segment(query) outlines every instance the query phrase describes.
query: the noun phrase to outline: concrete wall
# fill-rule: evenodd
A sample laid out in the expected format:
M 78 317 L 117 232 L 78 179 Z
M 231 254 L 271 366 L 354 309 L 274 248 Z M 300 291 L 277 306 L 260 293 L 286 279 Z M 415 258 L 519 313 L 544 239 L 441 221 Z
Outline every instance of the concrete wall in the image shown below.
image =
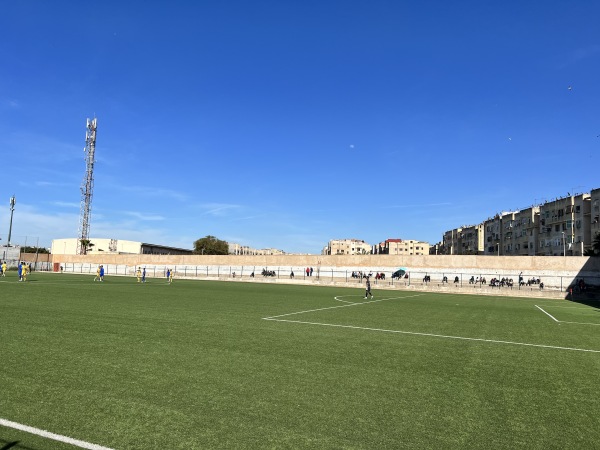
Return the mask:
M 399 267 L 406 267 L 409 271 L 442 270 L 461 272 L 490 272 L 531 273 L 544 272 L 579 273 L 583 271 L 600 275 L 600 258 L 584 257 L 538 256 L 502 256 L 448 255 L 399 256 L 393 255 L 222 255 L 122 255 L 105 253 L 90 255 L 52 255 L 52 262 L 57 263 L 80 263 L 126 265 L 130 266 L 159 265 L 171 266 L 182 265 L 195 265 L 204 266 L 209 265 L 230 266 L 283 267 L 344 268 L 366 271 L 378 268 L 385 268 L 391 271 Z

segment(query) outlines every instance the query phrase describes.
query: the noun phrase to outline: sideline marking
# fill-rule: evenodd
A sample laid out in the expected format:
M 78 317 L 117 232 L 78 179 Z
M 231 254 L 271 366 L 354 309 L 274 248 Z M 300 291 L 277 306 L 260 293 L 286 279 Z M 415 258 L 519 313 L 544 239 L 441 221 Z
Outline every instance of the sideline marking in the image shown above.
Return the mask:
M 281 318 L 301 314 L 354 306 L 371 304 L 384 301 L 421 296 L 425 294 L 416 294 L 408 296 L 387 298 L 356 303 L 349 303 L 342 305 L 314 309 L 295 312 L 262 318 L 262 320 L 310 325 L 324 326 L 349 329 L 371 331 L 430 337 L 489 343 L 521 346 L 541 348 L 584 352 L 593 353 L 600 353 L 600 350 L 557 346 L 509 341 L 446 335 L 430 333 L 395 330 L 348 325 L 314 322 L 285 319 Z M 537 305 L 535 306 L 550 317 L 556 322 L 560 324 L 558 320 Z M 333 298 L 338 302 L 340 297 L 336 297 Z M 573 322 L 563 322 L 567 324 Z
M 73 445 L 82 448 L 90 450 L 113 450 L 113 449 L 99 445 L 75 439 L 65 436 L 57 434 L 44 430 L 21 424 L 0 418 L 0 425 L 7 427 L 12 428 L 32 434 L 57 441 Z
M 553 316 L 547 312 L 539 306 L 537 305 L 533 305 L 535 306 L 540 310 L 543 312 L 555 321 L 555 322 L 559 323 L 561 321 L 559 321 Z
M 590 323 L 578 322 L 564 321 L 560 321 L 560 323 L 573 324 L 585 325 L 589 325 L 600 326 L 600 323 Z
M 433 333 L 414 332 L 395 330 L 384 329 L 346 325 L 312 322 L 292 320 L 282 319 L 266 318 L 263 320 L 269 320 L 281 322 L 296 323 L 303 324 L 324 326 L 362 330 L 402 334 L 411 335 L 433 337 L 462 340 L 483 342 L 533 347 L 584 352 L 600 353 L 600 350 L 584 349 L 580 348 L 564 347 L 540 344 L 524 343 L 511 341 L 495 340 L 479 338 L 473 338 L 457 336 L 433 334 Z
M 587 325 L 600 326 L 600 323 L 590 323 L 582 322 L 568 321 L 564 321 L 558 320 L 539 306 L 535 304 L 535 306 L 554 320 L 560 324 L 572 324 Z M 583 310 L 587 308 L 573 307 L 569 307 L 573 309 L 578 309 Z M 561 307 L 564 308 L 570 308 L 568 307 Z
M 280 317 L 284 317 L 294 315 L 320 311 L 341 308 L 349 307 L 354 306 L 363 305 L 385 301 L 415 297 L 421 296 L 425 294 L 418 294 L 414 295 L 400 297 L 396 297 L 386 298 L 368 301 L 365 302 L 349 303 L 342 305 L 320 308 L 309 310 L 300 311 L 278 315 L 266 317 L 263 318 L 263 320 L 273 320 Z M 334 297 L 334 299 L 338 300 L 338 297 Z

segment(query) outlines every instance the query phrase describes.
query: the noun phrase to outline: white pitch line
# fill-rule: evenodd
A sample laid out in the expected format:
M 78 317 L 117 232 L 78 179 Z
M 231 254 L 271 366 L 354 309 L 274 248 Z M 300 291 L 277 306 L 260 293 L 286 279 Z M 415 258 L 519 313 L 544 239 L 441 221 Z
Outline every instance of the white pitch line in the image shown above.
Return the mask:
M 537 305 L 533 305 L 535 306 L 540 310 L 550 317 L 551 318 L 556 322 L 559 323 L 560 321 L 558 320 L 553 316 L 547 312 L 539 306 Z
M 352 303 L 341 305 L 334 306 L 315 309 L 309 310 L 300 311 L 284 314 L 273 316 L 263 318 L 263 320 L 271 320 L 276 318 L 313 312 L 342 308 L 354 306 L 363 305 L 385 301 L 408 298 L 413 297 L 421 296 L 424 294 L 418 294 L 414 295 L 401 297 L 386 298 L 368 301 L 366 302 Z
M 567 306 L 549 305 L 540 305 L 543 307 L 557 308 L 570 309 L 589 310 L 591 309 L 589 307 L 581 306 Z
M 334 297 L 335 300 L 339 302 L 347 303 L 352 304 L 361 303 L 359 302 L 353 302 L 345 300 L 342 300 L 343 297 L 359 297 L 359 295 L 349 295 L 347 296 L 338 296 Z
M 584 323 L 580 322 L 564 321 L 560 321 L 560 323 L 571 324 L 589 325 L 600 326 L 600 323 Z
M 472 341 L 501 344 L 523 346 L 552 349 L 575 351 L 596 353 L 600 353 L 600 350 L 565 347 L 547 345 L 498 340 L 485 339 L 481 338 L 473 338 L 457 336 L 443 335 L 429 333 L 415 332 L 374 328 L 335 324 L 321 323 L 271 318 L 265 318 L 264 320 L 312 325 L 325 326 L 352 329 L 382 332 L 421 336 Z
M 44 430 L 21 424 L 0 418 L 0 425 L 22 431 L 49 439 L 73 445 L 82 448 L 90 450 L 113 450 L 113 449 L 99 445 L 75 439 L 65 436 L 49 432 Z

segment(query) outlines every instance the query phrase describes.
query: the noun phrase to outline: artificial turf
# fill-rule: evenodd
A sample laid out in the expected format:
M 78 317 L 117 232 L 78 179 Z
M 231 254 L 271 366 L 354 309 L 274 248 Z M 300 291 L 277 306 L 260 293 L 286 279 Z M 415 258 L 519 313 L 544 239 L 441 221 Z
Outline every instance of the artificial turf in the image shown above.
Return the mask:
M 598 448 L 600 408 L 596 378 L 600 370 L 600 309 L 563 300 L 533 299 L 373 290 L 375 301 L 365 300 L 361 289 L 236 282 L 175 280 L 172 285 L 153 277 L 143 284 L 132 278 L 107 277 L 105 283 L 93 282 L 93 276 L 35 273 L 23 284 L 11 273 L 0 281 L 0 389 L 0 418 L 116 449 L 296 448 L 508 448 Z M 0 445 L 14 443 L 11 448 L 64 449 L 72 446 L 0 425 Z

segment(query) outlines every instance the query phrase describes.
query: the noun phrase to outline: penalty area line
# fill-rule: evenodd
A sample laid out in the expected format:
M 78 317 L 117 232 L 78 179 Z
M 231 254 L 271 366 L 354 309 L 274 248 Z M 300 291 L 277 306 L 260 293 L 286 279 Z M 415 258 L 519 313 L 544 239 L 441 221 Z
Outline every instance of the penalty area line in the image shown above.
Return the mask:
M 547 315 L 556 322 L 559 323 L 560 323 L 560 321 L 556 319 L 556 318 L 539 306 L 537 305 L 535 305 L 537 308 Z
M 6 427 L 15 429 L 46 438 L 90 450 L 114 450 L 110 448 L 76 439 L 53 433 L 48 431 L 25 425 L 15 422 L 0 418 L 0 425 Z
M 309 310 L 300 311 L 267 317 L 261 318 L 264 320 L 273 320 L 277 318 L 307 313 L 342 308 L 356 306 L 360 305 L 364 305 L 386 301 L 415 297 L 422 296 L 423 294 L 414 295 L 399 297 L 386 298 L 368 301 L 364 302 L 348 303 L 343 305 L 339 305 L 328 307 L 320 308 Z M 337 296 L 335 299 L 337 300 Z
M 272 318 L 266 318 L 263 320 L 269 320 L 281 322 L 294 323 L 309 325 L 324 326 L 350 329 L 370 331 L 391 333 L 420 336 L 470 341 L 509 345 L 523 346 L 541 348 L 560 350 L 574 351 L 594 353 L 600 353 L 600 350 L 566 347 L 547 345 L 498 340 L 487 339 L 435 334 L 431 333 L 415 332 L 364 327 L 349 325 L 322 323 Z

